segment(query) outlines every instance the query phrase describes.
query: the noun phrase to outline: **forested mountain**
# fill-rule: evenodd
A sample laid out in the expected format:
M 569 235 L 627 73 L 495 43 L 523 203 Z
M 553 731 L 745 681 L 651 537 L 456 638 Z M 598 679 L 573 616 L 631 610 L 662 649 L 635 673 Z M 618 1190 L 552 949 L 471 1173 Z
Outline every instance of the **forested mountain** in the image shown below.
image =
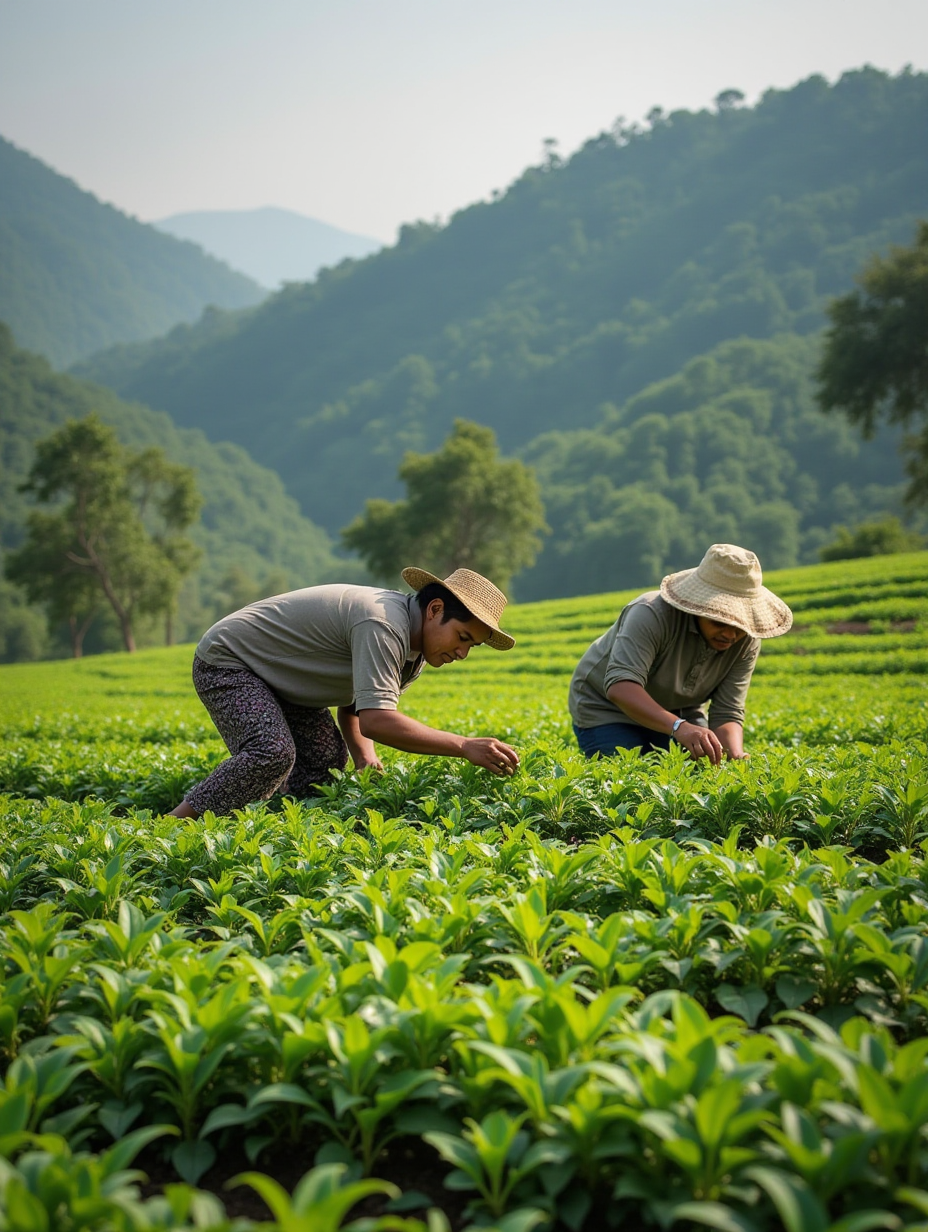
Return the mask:
M 208 304 L 235 310 L 257 303 L 266 294 L 260 286 L 189 243 L 170 237 L 100 201 L 16 146 L 0 138 L 0 318 L 11 327 L 18 344 L 46 355 L 54 364 L 65 365 L 115 343 L 157 337 L 179 322 L 196 320 Z
M 783 335 L 770 340 L 740 339 L 726 342 L 686 364 L 679 374 L 648 386 L 618 409 L 606 407 L 594 428 L 541 434 L 523 452 L 538 471 L 552 533 L 541 558 L 519 581 L 520 599 L 587 593 L 655 582 L 664 572 L 696 563 L 711 542 L 738 542 L 753 549 L 770 570 L 814 559 L 836 524 L 850 524 L 900 511 L 902 500 L 897 432 L 881 431 L 868 443 L 842 417 L 821 415 L 814 403 L 810 375 L 818 340 Z
M 190 533 L 203 552 L 199 569 L 184 585 L 176 625 L 178 639 L 195 639 L 217 617 L 258 595 L 361 573 L 356 563 L 333 560 L 328 534 L 305 519 L 277 475 L 253 461 L 239 445 L 209 442 L 199 430 L 177 429 L 167 415 L 122 401 L 112 392 L 52 371 L 46 360 L 16 348 L 9 331 L 0 324 L 0 554 L 22 543 L 26 516 L 32 505 L 18 489 L 32 464 L 34 442 L 46 436 L 70 418 L 81 418 L 93 411 L 114 427 L 123 443 L 135 447 L 159 445 L 172 460 L 194 467 L 204 502 L 201 521 Z M 0 571 L 0 661 L 33 657 L 46 649 L 41 619 L 26 607 Z M 103 621 L 88 640 L 88 650 L 119 643 Z
M 404 450 L 436 448 L 457 416 L 493 426 L 504 449 L 535 459 L 544 474 L 554 529 L 546 557 L 516 585 L 519 594 L 555 594 L 651 580 L 661 569 L 690 561 L 691 541 L 675 531 L 638 555 L 620 534 L 596 541 L 597 523 L 624 518 L 643 490 L 671 504 L 681 525 L 690 512 L 691 478 L 703 493 L 723 470 L 742 496 L 728 504 L 717 494 L 692 544 L 709 542 L 711 526 L 743 539 L 753 532 L 747 509 L 784 502 L 797 512 L 781 536 L 780 565 L 814 549 L 842 499 L 831 490 L 852 483 L 860 506 L 892 503 L 902 470 L 887 444 L 860 450 L 851 434 L 820 419 L 811 404 L 809 377 L 827 298 L 847 290 L 870 252 L 912 240 L 916 218 L 928 212 L 928 162 L 925 158 L 928 75 L 906 71 L 895 78 L 869 68 L 846 74 L 833 86 L 816 76 L 787 91 L 769 91 L 753 109 L 727 105 L 714 112 L 651 113 L 647 127 L 621 126 L 592 140 L 564 164 L 555 156 L 527 172 L 496 200 L 462 209 L 446 226 L 405 227 L 395 248 L 323 273 L 312 285 L 290 286 L 248 314 L 212 313 L 152 344 L 119 348 L 94 359 L 83 371 L 216 437 L 231 437 L 278 471 L 307 514 L 334 532 L 354 515 L 368 496 L 396 496 L 395 469 Z M 750 442 L 748 461 L 726 452 L 724 467 L 708 451 L 682 452 L 675 435 L 724 421 L 723 446 L 739 436 Z M 740 337 L 770 344 L 736 353 L 716 349 Z M 599 574 L 604 550 L 612 552 L 620 580 Z M 687 391 L 668 412 L 661 381 Z M 703 393 L 698 374 L 710 369 L 720 378 Z M 656 425 L 647 407 L 658 408 L 669 426 Z M 593 433 L 586 440 L 556 435 L 567 430 Z M 581 489 L 599 474 L 585 505 Z M 654 447 L 640 444 L 653 428 Z M 663 450 L 663 471 L 651 464 Z
M 321 267 L 335 265 L 347 258 L 364 257 L 382 248 L 381 242 L 370 237 L 347 232 L 294 211 L 271 207 L 249 210 L 196 211 L 171 216 L 152 224 L 164 232 L 198 244 L 207 252 L 246 274 L 264 287 L 275 288 L 286 281 L 310 281 Z

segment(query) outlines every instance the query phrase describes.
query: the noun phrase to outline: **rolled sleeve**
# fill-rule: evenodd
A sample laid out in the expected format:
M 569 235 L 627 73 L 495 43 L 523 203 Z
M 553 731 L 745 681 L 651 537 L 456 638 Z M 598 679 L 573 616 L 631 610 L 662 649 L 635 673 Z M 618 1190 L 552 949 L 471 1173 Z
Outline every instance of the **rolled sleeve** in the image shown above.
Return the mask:
M 389 626 L 378 621 L 364 621 L 354 627 L 351 634 L 352 675 L 354 687 L 354 708 L 356 712 L 366 709 L 389 710 L 397 709 L 405 660 L 405 648 L 401 637 Z
M 665 635 L 665 631 L 658 617 L 648 604 L 630 604 L 626 610 L 615 638 L 604 675 L 604 688 L 606 692 L 615 683 L 630 681 L 646 687 L 652 667 L 660 652 Z
M 745 644 L 742 653 L 713 691 L 710 700 L 710 723 L 713 728 L 728 722 L 744 723 L 747 696 L 750 683 L 760 650 L 760 640 L 752 639 Z

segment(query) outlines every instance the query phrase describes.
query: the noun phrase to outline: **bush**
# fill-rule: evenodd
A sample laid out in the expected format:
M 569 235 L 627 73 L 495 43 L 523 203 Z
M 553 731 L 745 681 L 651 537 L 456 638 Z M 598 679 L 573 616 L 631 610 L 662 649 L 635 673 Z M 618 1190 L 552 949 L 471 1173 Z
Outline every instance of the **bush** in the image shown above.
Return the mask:
M 897 517 L 889 517 L 881 521 L 862 523 L 852 529 L 838 525 L 836 539 L 820 549 L 820 560 L 832 561 L 891 554 L 923 549 L 926 537 L 906 529 Z

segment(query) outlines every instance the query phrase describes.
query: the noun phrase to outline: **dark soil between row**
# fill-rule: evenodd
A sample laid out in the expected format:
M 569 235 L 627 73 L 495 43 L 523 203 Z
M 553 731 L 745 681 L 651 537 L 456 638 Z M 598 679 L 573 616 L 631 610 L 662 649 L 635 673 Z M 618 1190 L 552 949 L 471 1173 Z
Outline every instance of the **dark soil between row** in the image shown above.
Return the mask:
M 283 1145 L 264 1155 L 253 1165 L 240 1147 L 231 1146 L 222 1150 L 213 1166 L 200 1178 L 197 1187 L 213 1194 L 223 1203 L 229 1217 L 268 1221 L 272 1214 L 258 1193 L 247 1185 L 227 1187 L 230 1180 L 241 1173 L 260 1172 L 272 1177 L 291 1195 L 305 1173 L 312 1168 L 319 1142 L 293 1146 Z M 441 1208 L 449 1220 L 453 1232 L 459 1232 L 470 1222 L 463 1216 L 470 1194 L 445 1189 L 444 1180 L 450 1170 L 431 1149 L 414 1138 L 388 1145 L 373 1169 L 375 1178 L 392 1182 L 405 1194 L 416 1193 L 427 1199 L 420 1208 L 402 1212 L 422 1219 L 430 1206 Z M 144 1197 L 152 1197 L 179 1180 L 172 1164 L 153 1146 L 139 1156 L 135 1164 L 149 1179 L 139 1186 Z M 388 1198 L 374 1194 L 352 1209 L 351 1218 L 385 1214 Z
M 227 1187 L 228 1182 L 239 1173 L 259 1171 L 273 1178 L 290 1194 L 311 1167 L 319 1142 L 277 1148 L 272 1155 L 263 1155 L 256 1165 L 250 1163 L 241 1148 L 230 1146 L 221 1152 L 216 1162 L 199 1181 L 198 1188 L 214 1194 L 224 1205 L 229 1218 L 247 1218 L 260 1223 L 273 1217 L 260 1196 L 248 1186 Z M 422 1206 L 403 1210 L 402 1215 L 424 1219 L 429 1208 L 436 1207 L 444 1212 L 453 1232 L 461 1232 L 473 1221 L 464 1215 L 471 1193 L 445 1189 L 444 1181 L 450 1170 L 431 1148 L 416 1139 L 405 1139 L 393 1143 L 383 1152 L 373 1170 L 375 1178 L 392 1182 L 406 1195 L 416 1193 L 423 1198 Z M 178 1176 L 168 1160 L 153 1146 L 138 1157 L 135 1166 L 145 1173 L 149 1179 L 139 1186 L 144 1197 L 152 1197 L 162 1192 L 165 1186 L 178 1181 Z M 375 1217 L 388 1212 L 388 1198 L 373 1194 L 355 1206 L 346 1218 L 346 1222 L 363 1217 Z M 584 1221 L 584 1232 L 604 1232 L 610 1226 L 607 1217 L 608 1201 L 601 1194 Z M 623 1232 L 643 1232 L 642 1228 L 625 1220 L 622 1224 Z M 564 1226 L 557 1222 L 546 1226 L 546 1232 L 564 1232 Z

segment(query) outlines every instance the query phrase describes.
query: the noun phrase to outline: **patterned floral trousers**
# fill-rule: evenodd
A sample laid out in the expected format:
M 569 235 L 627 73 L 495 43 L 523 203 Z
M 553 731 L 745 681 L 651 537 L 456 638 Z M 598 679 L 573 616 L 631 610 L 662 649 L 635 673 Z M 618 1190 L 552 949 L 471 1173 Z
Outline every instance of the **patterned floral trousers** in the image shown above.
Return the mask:
M 314 794 L 314 786 L 327 780 L 332 769 L 344 770 L 348 759 L 347 747 L 328 709 L 312 709 L 285 702 L 249 669 L 213 666 L 194 656 L 193 683 L 231 755 L 186 795 L 186 802 L 199 815 L 208 810 L 222 816 L 253 801 L 266 800 L 277 791 L 300 798 Z

